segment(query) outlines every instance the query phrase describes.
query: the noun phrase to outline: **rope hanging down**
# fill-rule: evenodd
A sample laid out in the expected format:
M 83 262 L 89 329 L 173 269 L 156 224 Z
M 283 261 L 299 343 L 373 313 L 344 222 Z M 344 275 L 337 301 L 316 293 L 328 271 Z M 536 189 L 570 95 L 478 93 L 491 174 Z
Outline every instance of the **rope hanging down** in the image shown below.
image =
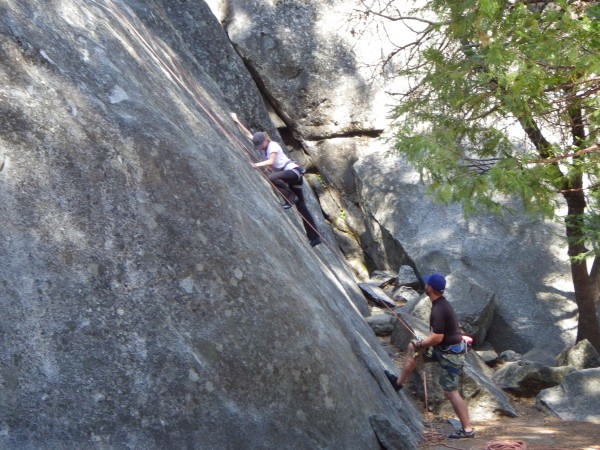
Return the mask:
M 184 89 L 208 116 L 222 133 L 228 139 L 243 150 L 246 158 L 253 162 L 257 161 L 257 156 L 233 133 L 205 103 L 201 95 L 179 64 L 168 55 L 164 48 L 160 45 L 149 31 L 144 28 L 147 34 L 153 42 L 170 61 L 175 68 L 170 67 L 141 34 L 133 24 L 129 21 L 112 0 L 108 0 L 114 13 L 124 21 L 143 45 L 158 62 L 177 83 L 177 85 Z M 473 448 L 472 450 L 526 450 L 527 447 L 525 443 L 521 441 L 512 442 L 506 441 L 493 441 L 482 447 Z M 341 254 L 324 238 L 318 230 L 310 224 L 302 214 L 298 211 L 299 214 L 305 222 L 309 224 L 327 246 L 346 266 L 350 270 L 352 270 Z M 405 322 L 387 303 L 386 306 L 392 314 L 415 338 L 416 334 Z M 276 187 L 264 172 L 260 171 L 261 174 L 271 185 L 275 190 Z
M 256 162 L 258 158 L 256 154 L 233 133 L 207 105 L 203 97 L 181 67 L 156 40 L 151 32 L 144 27 L 143 28 L 146 34 L 153 43 L 171 63 L 172 67 L 158 53 L 148 41 L 137 29 L 133 23 L 122 13 L 112 0 L 108 0 L 112 10 L 130 29 L 132 33 L 136 36 L 150 54 L 158 63 L 166 71 L 179 87 L 188 93 L 193 100 L 206 114 L 209 118 L 229 141 L 234 143 L 235 146 L 243 150 L 242 155 L 251 163 Z M 297 211 L 305 223 L 314 230 L 321 240 L 347 269 L 352 272 L 352 268 L 336 248 L 329 243 L 324 237 L 306 218 L 300 211 Z M 386 304 L 386 306 L 393 316 L 415 337 L 418 336 L 394 310 Z M 273 189 L 278 189 L 263 171 L 259 171 L 263 178 L 266 179 Z
M 202 96 L 177 62 L 171 58 L 165 50 L 154 38 L 152 34 L 143 26 L 145 33 L 156 47 L 168 58 L 173 67 L 170 66 L 158 53 L 148 41 L 137 29 L 135 25 L 123 14 L 119 8 L 112 0 L 108 0 L 113 13 L 117 15 L 127 26 L 151 55 L 176 83 L 176 84 L 187 92 L 198 106 L 204 111 L 226 138 L 244 150 L 244 154 L 250 162 L 256 162 L 256 155 L 245 145 L 238 139 L 236 134 L 232 133 L 212 110 L 207 106 Z M 344 258 L 335 249 L 323 236 L 317 229 L 308 222 L 302 213 L 298 211 L 303 221 L 310 226 L 332 252 L 337 255 L 340 260 L 345 262 Z M 261 175 L 264 177 L 275 190 L 276 186 L 270 181 L 265 173 L 261 171 Z
M 175 81 L 177 85 L 188 93 L 196 104 L 203 110 L 227 139 L 243 150 L 242 154 L 252 163 L 257 161 L 257 155 L 233 133 L 207 105 L 201 93 L 199 92 L 181 67 L 156 40 L 150 31 L 143 27 L 145 33 L 156 47 L 159 48 L 165 57 L 161 57 L 158 53 L 148 41 L 137 29 L 135 25 L 124 15 L 116 4 L 112 0 L 108 0 L 112 12 L 120 18 L 137 38 L 151 55 L 170 76 Z M 302 213 L 298 211 L 303 221 L 309 225 L 327 246 L 350 271 L 352 270 L 345 259 L 324 237 L 317 229 L 308 222 Z M 414 336 L 417 337 L 415 333 L 402 319 L 393 309 L 386 305 L 395 318 Z M 274 189 L 277 189 L 265 173 L 260 171 L 261 174 Z M 168 58 L 171 64 L 167 64 L 164 58 Z

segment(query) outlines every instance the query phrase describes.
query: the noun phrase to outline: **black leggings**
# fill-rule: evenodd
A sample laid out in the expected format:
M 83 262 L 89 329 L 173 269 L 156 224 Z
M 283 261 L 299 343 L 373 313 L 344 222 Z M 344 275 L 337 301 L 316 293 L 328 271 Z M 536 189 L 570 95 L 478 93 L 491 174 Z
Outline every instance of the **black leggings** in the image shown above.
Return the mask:
M 302 218 L 304 227 L 309 241 L 316 239 L 319 235 L 313 218 L 305 203 L 303 192 L 303 177 L 293 170 L 284 170 L 269 173 L 269 179 L 276 187 L 283 196 L 289 203 L 296 204 L 298 211 Z

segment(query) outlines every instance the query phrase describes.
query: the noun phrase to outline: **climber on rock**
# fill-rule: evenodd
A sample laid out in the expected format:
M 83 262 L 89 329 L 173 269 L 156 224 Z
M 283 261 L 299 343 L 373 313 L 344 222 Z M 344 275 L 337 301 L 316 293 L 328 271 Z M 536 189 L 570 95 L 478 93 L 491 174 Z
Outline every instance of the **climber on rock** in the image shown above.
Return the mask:
M 267 177 L 283 196 L 285 201 L 283 208 L 288 209 L 295 205 L 303 220 L 303 223 L 310 245 L 314 247 L 322 242 L 313 218 L 305 203 L 303 192 L 303 179 L 304 169 L 297 163 L 289 158 L 278 143 L 271 140 L 266 133 L 262 132 L 251 133 L 240 121 L 235 113 L 231 113 L 231 117 L 244 135 L 252 140 L 255 149 L 260 153 L 262 161 L 251 165 L 256 168 L 265 168 L 269 167 L 273 169 Z

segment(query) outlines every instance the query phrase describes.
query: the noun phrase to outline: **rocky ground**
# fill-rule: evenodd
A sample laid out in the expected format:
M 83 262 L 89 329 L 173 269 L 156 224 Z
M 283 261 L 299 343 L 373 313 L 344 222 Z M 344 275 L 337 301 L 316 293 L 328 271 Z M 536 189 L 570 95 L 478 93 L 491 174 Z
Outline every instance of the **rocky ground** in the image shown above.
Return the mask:
M 535 399 L 528 399 L 522 400 L 514 399 L 515 408 L 520 416 L 516 418 L 502 417 L 494 420 L 478 421 L 473 417 L 473 424 L 476 431 L 476 439 L 452 440 L 445 438 L 454 429 L 448 422 L 447 418 L 435 416 L 430 413 L 424 416 L 426 431 L 423 436 L 423 441 L 418 448 L 431 450 L 452 449 L 487 450 L 507 450 L 536 449 L 555 450 L 578 449 L 582 450 L 595 449 L 600 449 L 600 425 L 586 422 L 570 422 L 547 416 L 534 407 Z
M 476 417 L 471 418 L 473 425 L 476 430 L 476 439 L 452 440 L 445 437 L 454 430 L 452 423 L 457 420 L 453 417 L 445 417 L 429 412 L 424 413 L 423 417 L 425 428 L 423 439 L 418 448 L 422 450 L 462 449 L 473 450 L 521 450 L 525 449 L 570 450 L 576 449 L 581 450 L 600 449 L 600 425 L 587 422 L 575 422 L 563 421 L 557 418 L 549 416 L 535 408 L 535 398 L 522 398 L 512 397 L 512 403 L 519 416 L 515 418 L 505 417 L 499 417 L 493 420 L 477 421 Z M 391 353 L 398 368 L 402 367 L 403 353 L 392 347 L 387 338 L 380 338 L 381 343 Z M 415 399 L 416 404 L 424 411 L 424 405 Z

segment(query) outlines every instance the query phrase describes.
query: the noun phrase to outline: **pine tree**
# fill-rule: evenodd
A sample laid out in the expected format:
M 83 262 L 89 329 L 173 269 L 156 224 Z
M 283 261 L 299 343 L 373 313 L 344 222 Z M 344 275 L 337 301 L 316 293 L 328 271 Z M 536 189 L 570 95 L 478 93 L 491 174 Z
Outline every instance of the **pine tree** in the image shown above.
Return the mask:
M 403 153 L 429 183 L 430 191 L 442 202 L 462 202 L 466 214 L 484 210 L 502 213 L 506 208 L 502 198 L 517 196 L 531 216 L 563 221 L 579 318 L 577 340 L 587 339 L 600 351 L 600 330 L 597 318 L 597 310 L 600 293 L 600 136 L 600 4 L 595 1 L 497 0 L 432 0 L 414 10 L 405 19 L 393 9 L 394 1 L 371 2 L 369 12 L 395 20 L 418 21 L 421 27 L 414 41 L 401 49 L 406 60 L 398 74 L 412 81 L 393 112 L 396 122 L 394 148 Z M 559 212 L 566 201 L 567 214 L 560 217 Z M 377 3 L 384 8 L 375 11 Z

